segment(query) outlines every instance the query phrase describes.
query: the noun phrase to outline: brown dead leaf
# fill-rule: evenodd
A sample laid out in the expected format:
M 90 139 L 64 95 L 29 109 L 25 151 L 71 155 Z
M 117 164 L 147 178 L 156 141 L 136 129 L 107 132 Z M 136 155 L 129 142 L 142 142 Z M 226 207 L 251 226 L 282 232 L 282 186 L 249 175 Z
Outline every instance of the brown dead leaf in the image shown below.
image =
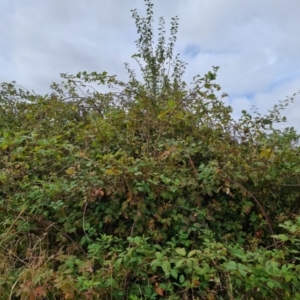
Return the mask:
M 155 286 L 155 291 L 159 296 L 163 296 L 164 294 L 164 290 L 160 287 L 158 283 L 155 284 L 156 288 Z

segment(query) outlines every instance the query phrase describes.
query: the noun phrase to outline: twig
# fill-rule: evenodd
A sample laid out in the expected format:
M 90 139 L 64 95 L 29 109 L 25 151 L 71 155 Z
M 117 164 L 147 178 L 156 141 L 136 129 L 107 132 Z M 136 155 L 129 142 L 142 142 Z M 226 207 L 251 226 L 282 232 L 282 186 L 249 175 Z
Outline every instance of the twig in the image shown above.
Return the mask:
M 265 210 L 263 207 L 254 195 L 249 191 L 242 185 L 239 182 L 235 181 L 233 182 L 236 183 L 238 185 L 247 193 L 252 197 L 258 206 L 260 210 L 264 216 L 269 228 L 269 230 L 272 236 L 274 235 L 274 232 L 272 228 L 271 223 Z M 273 236 L 272 238 L 276 249 L 278 246 L 275 238 Z
M 27 208 L 23 208 L 17 217 L 16 217 L 11 225 L 2 238 L 2 240 L 4 240 L 6 236 L 7 236 L 11 229 L 15 224 L 20 217 L 24 212 L 26 209 Z

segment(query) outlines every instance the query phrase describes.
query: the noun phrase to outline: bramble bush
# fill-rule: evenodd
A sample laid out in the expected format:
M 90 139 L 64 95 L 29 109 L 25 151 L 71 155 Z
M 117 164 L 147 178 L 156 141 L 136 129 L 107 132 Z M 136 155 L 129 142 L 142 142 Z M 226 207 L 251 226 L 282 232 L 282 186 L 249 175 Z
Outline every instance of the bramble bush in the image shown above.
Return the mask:
M 179 19 L 172 18 L 169 40 L 165 36 L 164 18 L 159 19 L 158 42 L 154 44 L 153 5 L 150 0 L 145 0 L 147 16 L 141 17 L 136 10 L 131 11 L 140 38 L 136 41 L 137 51 L 133 56 L 140 66 L 142 82 L 138 80 L 135 71 L 125 64 L 129 77 L 128 83 L 122 82 L 104 72 L 80 72 L 75 75 L 61 74 L 63 82 L 51 84 L 52 93 L 42 96 L 19 87 L 15 82 L 2 84 L 0 92 L 0 186 L 0 291 L 1 299 L 267 299 L 300 299 L 299 251 L 300 241 L 299 137 L 294 128 L 276 129 L 276 123 L 285 121 L 280 112 L 294 99 L 295 95 L 280 102 L 266 115 L 243 111 L 240 120 L 233 120 L 231 107 L 225 105 L 223 99 L 227 96 L 216 82 L 217 66 L 203 76 L 195 76 L 191 88 L 182 80 L 186 65 L 174 51 Z M 104 93 L 97 91 L 97 84 L 110 87 L 110 92 Z

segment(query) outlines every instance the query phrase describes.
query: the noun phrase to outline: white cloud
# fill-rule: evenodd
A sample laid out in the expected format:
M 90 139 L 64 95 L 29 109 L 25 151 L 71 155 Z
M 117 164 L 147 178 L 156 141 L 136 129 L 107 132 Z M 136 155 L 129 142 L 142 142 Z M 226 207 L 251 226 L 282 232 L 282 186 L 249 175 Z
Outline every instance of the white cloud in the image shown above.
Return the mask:
M 262 115 L 268 114 L 268 111 L 272 110 L 274 105 L 285 99 L 289 98 L 290 99 L 294 94 L 300 90 L 300 80 L 299 78 L 292 81 L 288 81 L 281 85 L 276 86 L 273 88 L 265 92 L 259 92 L 250 97 L 242 96 L 244 97 L 233 97 L 225 102 L 230 105 L 234 108 L 234 112 L 233 117 L 236 119 L 241 116 L 241 111 L 244 110 L 251 112 L 252 106 L 256 107 Z M 287 117 L 287 122 L 275 125 L 278 128 L 283 128 L 293 126 L 300 132 L 299 119 L 300 105 L 299 107 L 300 99 L 300 95 L 297 93 L 293 100 L 285 109 L 286 110 L 281 111 L 281 115 Z
M 292 94 L 300 89 L 300 42 L 299 36 L 300 20 L 298 16 L 300 9 L 300 1 L 261 0 L 180 0 L 164 1 L 154 0 L 154 8 L 156 21 L 160 15 L 165 17 L 167 29 L 171 17 L 179 15 L 179 28 L 177 49 L 188 64 L 186 78 L 191 80 L 194 75 L 206 73 L 213 66 L 220 66 L 218 80 L 224 91 L 230 95 L 228 102 L 233 106 L 236 116 L 243 109 L 249 109 L 253 103 L 263 110 L 271 109 L 276 102 Z M 88 1 L 54 0 L 13 0 L 2 3 L 0 14 L 1 22 L 6 25 L 0 27 L 0 82 L 16 80 L 20 84 L 41 93 L 46 92 L 52 81 L 60 81 L 59 74 L 67 72 L 74 74 L 80 71 L 107 71 L 111 74 L 117 74 L 122 79 L 126 79 L 125 61 L 135 66 L 130 57 L 136 51 L 134 42 L 137 38 L 134 21 L 131 17 L 130 9 L 137 8 L 140 14 L 145 15 L 144 2 L 139 0 L 124 1 L 120 0 L 92 0 Z M 300 101 L 298 97 L 294 104 L 286 110 L 290 125 L 300 129 Z

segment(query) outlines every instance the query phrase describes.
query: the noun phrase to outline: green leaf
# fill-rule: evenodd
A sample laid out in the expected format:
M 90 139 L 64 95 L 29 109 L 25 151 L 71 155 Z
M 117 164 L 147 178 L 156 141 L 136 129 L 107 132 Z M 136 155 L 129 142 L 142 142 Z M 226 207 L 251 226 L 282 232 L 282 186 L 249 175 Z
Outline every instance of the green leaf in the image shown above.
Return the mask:
M 170 109 L 174 108 L 176 104 L 175 101 L 171 100 L 170 99 L 167 103 L 169 108 L 172 108 Z
M 197 250 L 193 250 L 189 252 L 187 256 L 187 257 L 191 257 L 192 256 L 198 252 Z
M 237 263 L 239 273 L 244 277 L 247 275 L 250 270 L 246 265 L 238 263 L 238 265 Z
M 120 268 L 120 266 L 123 260 L 123 258 L 118 258 L 115 263 L 115 266 L 118 271 Z
M 176 248 L 175 250 L 177 254 L 181 255 L 182 256 L 186 256 L 186 250 L 183 248 Z
M 203 226 L 199 223 L 194 223 L 193 226 L 197 228 L 199 228 Z
M 286 282 L 290 282 L 292 278 L 292 276 L 288 274 L 283 276 L 285 277 L 284 278 Z
M 185 280 L 185 279 L 184 275 L 180 275 L 179 280 L 180 283 L 182 284 Z
M 230 262 L 226 263 L 225 268 L 228 270 L 237 270 L 238 268 L 237 263 L 234 261 L 228 261 Z
M 280 240 L 284 242 L 289 240 L 290 239 L 287 235 L 283 234 L 280 234 L 275 236 L 276 237 Z
M 180 260 L 176 263 L 175 268 L 178 269 L 186 262 L 186 259 L 182 259 Z
M 176 279 L 178 278 L 178 275 L 177 270 L 173 269 L 171 271 L 171 276 Z
M 170 263 L 168 261 L 164 261 L 161 266 L 166 275 L 169 275 L 170 274 L 171 266 L 170 268 Z

